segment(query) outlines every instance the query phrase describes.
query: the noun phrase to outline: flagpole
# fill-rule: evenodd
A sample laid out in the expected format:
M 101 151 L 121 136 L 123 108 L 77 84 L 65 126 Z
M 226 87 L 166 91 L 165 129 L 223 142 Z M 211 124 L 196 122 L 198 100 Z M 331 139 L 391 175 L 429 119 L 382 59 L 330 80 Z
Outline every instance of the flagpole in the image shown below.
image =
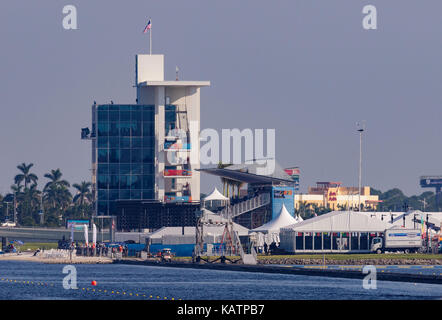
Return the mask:
M 150 17 L 150 21 L 151 27 L 149 31 L 150 31 L 149 35 L 150 33 L 150 55 L 152 55 L 152 22 Z

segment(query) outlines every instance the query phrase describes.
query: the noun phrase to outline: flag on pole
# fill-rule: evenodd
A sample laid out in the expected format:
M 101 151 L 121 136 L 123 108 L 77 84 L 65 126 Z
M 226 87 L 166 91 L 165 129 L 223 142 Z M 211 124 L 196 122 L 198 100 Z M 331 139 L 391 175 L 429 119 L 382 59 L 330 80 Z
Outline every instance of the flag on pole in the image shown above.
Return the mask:
M 143 32 L 146 33 L 151 29 L 151 20 L 150 18 Z

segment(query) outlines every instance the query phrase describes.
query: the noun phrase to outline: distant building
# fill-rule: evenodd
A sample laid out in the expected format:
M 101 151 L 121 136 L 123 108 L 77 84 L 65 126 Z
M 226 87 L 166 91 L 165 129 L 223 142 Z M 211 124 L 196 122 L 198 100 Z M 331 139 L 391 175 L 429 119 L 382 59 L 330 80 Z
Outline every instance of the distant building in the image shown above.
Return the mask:
M 302 205 L 316 205 L 319 207 L 324 207 L 333 210 L 345 209 L 349 210 L 358 208 L 360 198 L 360 202 L 365 208 L 376 209 L 379 202 L 379 197 L 376 195 L 371 195 L 370 192 L 371 188 L 368 186 L 364 186 L 361 191 L 360 197 L 359 196 L 358 187 L 345 187 L 341 186 L 341 182 L 317 182 L 316 187 L 309 187 L 307 194 L 295 194 L 295 209 L 299 210 Z

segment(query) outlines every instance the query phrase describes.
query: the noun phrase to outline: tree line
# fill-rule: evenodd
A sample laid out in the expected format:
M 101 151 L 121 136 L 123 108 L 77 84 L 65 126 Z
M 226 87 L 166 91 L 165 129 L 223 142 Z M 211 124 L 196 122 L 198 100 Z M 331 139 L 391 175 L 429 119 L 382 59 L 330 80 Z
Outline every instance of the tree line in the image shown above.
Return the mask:
M 62 179 L 62 173 L 60 169 L 54 169 L 44 175 L 47 181 L 39 191 L 38 184 L 39 179 L 37 175 L 32 172 L 33 163 L 23 163 L 17 166 L 18 172 L 14 177 L 14 182 L 11 188 L 11 192 L 4 195 L 0 194 L 0 221 L 2 222 L 6 220 L 13 221 L 22 226 L 40 226 L 53 227 L 64 226 L 67 219 L 88 219 L 92 216 L 93 208 L 93 199 L 91 191 L 91 183 L 84 181 L 72 184 L 75 191 L 73 195 L 69 189 L 72 185 L 66 180 Z

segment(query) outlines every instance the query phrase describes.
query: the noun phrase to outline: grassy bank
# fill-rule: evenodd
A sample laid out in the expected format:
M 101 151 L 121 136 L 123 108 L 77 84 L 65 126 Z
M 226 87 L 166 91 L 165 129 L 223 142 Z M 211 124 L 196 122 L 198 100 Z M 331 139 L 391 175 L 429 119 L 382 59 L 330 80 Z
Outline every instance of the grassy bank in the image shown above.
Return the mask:
M 327 254 L 323 255 L 317 254 L 299 254 L 297 255 L 272 255 L 268 256 L 264 255 L 258 255 L 258 263 L 262 264 L 313 265 L 323 264 L 324 262 L 328 265 L 361 265 L 365 264 L 384 265 L 442 265 L 442 254 Z M 192 261 L 192 257 L 175 257 L 173 261 L 188 263 Z M 208 258 L 212 261 L 219 257 L 202 257 L 206 259 Z M 230 259 L 235 260 L 239 259 L 239 257 L 229 257 Z
M 287 255 L 269 255 L 271 256 L 259 255 L 257 260 L 281 260 L 288 259 L 292 260 L 311 259 L 323 259 L 336 261 L 351 260 L 379 260 L 383 259 L 400 260 L 424 260 L 433 259 L 442 260 L 442 254 L 422 254 L 416 253 L 418 254 L 327 254 L 323 255 L 319 254 L 309 254 Z
M 30 251 L 34 251 L 38 249 L 44 249 L 46 250 L 51 249 L 55 249 L 58 247 L 58 243 L 55 242 L 51 243 L 40 243 L 34 242 L 36 243 L 30 242 L 28 243 L 23 244 L 25 245 L 20 246 L 20 251 L 28 251 L 28 248 Z

